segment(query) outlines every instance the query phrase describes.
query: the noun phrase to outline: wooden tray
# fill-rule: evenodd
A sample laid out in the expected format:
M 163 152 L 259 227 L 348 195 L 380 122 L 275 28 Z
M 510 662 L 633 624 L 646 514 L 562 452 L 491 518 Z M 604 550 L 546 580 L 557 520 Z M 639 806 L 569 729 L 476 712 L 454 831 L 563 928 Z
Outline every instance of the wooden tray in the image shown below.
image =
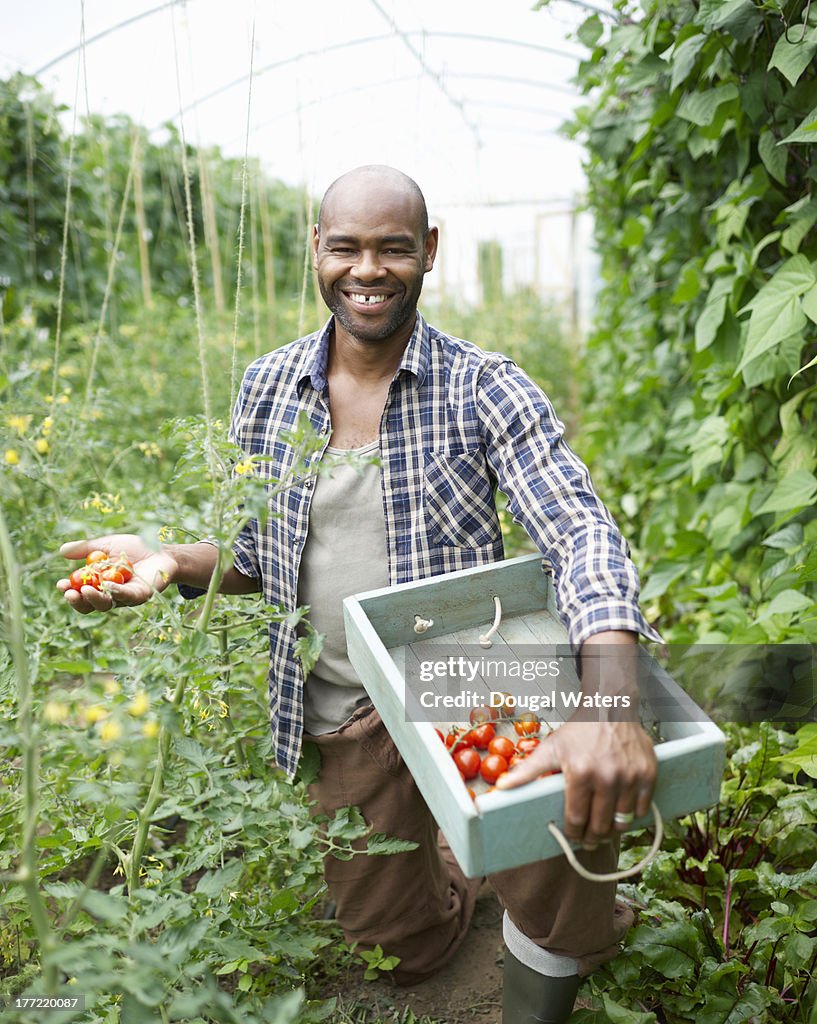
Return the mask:
M 493 619 L 496 596 L 501 600 L 502 622 L 493 639 L 496 644 L 567 645 L 567 635 L 557 616 L 551 579 L 542 571 L 540 555 L 527 555 L 497 563 L 361 594 L 345 599 L 344 614 L 350 659 L 466 875 L 475 877 L 562 854 L 546 826 L 550 820 L 562 825 L 565 782 L 557 774 L 508 791 L 481 792 L 472 800 L 453 762 L 430 721 L 407 721 L 405 665 L 426 647 L 467 645 L 471 651 Z M 662 718 L 643 722 L 661 733 L 657 743 L 658 777 L 654 799 L 664 818 L 676 817 L 718 802 L 725 755 L 725 736 L 663 670 L 657 673 Z M 415 631 L 416 617 L 433 623 L 419 636 Z M 559 717 L 543 711 L 540 717 L 557 727 Z M 633 830 L 649 822 L 650 817 L 634 821 Z

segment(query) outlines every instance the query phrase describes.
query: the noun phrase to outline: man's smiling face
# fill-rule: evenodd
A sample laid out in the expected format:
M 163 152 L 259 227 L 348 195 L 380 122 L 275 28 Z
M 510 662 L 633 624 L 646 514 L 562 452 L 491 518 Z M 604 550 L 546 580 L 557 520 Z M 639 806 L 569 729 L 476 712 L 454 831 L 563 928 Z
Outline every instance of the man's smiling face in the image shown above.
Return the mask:
M 413 327 L 424 275 L 433 265 L 437 242 L 437 229 L 426 230 L 424 205 L 418 195 L 406 187 L 396 173 L 370 171 L 352 172 L 334 185 L 324 201 L 320 223 L 313 236 L 313 264 L 317 272 L 321 296 L 344 330 L 359 341 L 376 342 L 395 339 L 403 332 L 408 337 Z

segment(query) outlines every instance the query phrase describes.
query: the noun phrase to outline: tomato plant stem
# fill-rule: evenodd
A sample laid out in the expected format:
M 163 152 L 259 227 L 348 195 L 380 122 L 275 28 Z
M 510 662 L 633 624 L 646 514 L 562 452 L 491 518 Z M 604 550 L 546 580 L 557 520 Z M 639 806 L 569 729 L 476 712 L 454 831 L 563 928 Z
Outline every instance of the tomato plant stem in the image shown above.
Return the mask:
M 8 624 L 18 701 L 17 729 L 22 750 L 22 788 L 20 865 L 17 877 L 26 895 L 42 955 L 44 988 L 47 995 L 57 993 L 57 967 L 50 956 L 55 950 L 54 936 L 43 898 L 39 888 L 36 853 L 36 833 L 39 805 L 39 757 L 32 711 L 32 689 L 29 663 L 25 652 L 24 621 L 21 583 L 22 574 L 16 561 L 5 517 L 0 510 L 0 554 L 7 582 L 9 603 L 8 610 Z

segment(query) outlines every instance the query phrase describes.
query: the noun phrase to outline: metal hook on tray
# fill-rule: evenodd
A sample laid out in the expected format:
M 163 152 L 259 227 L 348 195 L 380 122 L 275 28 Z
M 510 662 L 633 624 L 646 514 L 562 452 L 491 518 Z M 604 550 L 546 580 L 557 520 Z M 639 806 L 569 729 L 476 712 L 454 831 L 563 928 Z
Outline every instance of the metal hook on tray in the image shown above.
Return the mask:
M 502 613 L 501 603 L 498 596 L 494 596 L 495 614 L 494 620 L 492 625 L 485 634 L 480 635 L 479 639 L 480 645 L 484 648 L 489 648 L 493 645 L 491 638 L 498 629 L 501 623 Z

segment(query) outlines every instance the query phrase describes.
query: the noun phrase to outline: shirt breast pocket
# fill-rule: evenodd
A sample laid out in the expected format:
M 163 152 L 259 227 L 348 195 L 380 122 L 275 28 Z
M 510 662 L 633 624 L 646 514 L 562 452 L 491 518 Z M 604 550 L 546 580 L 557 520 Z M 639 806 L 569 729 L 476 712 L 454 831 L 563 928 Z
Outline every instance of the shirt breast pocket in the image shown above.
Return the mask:
M 477 449 L 456 454 L 424 451 L 424 488 L 425 518 L 430 537 L 436 542 L 444 545 L 462 547 L 479 547 L 496 542 L 500 532 L 494 499 L 494 492 L 483 450 Z

